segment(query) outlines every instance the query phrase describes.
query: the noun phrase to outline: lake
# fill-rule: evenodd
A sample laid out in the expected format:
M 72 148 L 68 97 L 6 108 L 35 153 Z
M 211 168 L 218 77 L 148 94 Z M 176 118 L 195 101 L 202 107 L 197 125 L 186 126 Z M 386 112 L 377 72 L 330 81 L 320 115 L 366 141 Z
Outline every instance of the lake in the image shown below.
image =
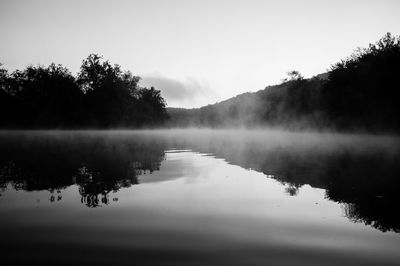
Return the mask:
M 400 139 L 396 137 L 324 133 L 290 132 L 275 130 L 181 130 L 98 131 L 0 131 L 0 249 L 2 265 L 22 264 L 57 265 L 249 265 L 400 265 L 400 214 L 399 210 L 400 168 Z

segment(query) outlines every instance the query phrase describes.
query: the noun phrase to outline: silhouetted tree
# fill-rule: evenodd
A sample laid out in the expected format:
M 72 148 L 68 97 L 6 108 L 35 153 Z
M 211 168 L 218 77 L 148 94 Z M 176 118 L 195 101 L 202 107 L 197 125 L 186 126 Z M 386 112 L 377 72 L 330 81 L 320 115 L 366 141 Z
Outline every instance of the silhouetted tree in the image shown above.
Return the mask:
M 400 106 L 396 103 L 400 96 L 400 91 L 398 79 L 400 75 L 400 37 L 394 37 L 388 33 L 375 44 L 370 44 L 368 48 L 364 49 L 360 49 L 348 58 L 334 65 L 329 74 L 329 80 L 322 89 L 322 97 L 323 107 L 329 118 L 340 128 L 363 128 L 369 130 L 385 130 L 390 129 L 400 131 L 400 123 L 399 116 Z
M 95 54 L 91 54 L 88 58 L 83 61 L 80 72 L 78 75 L 78 82 L 85 93 L 85 104 L 88 108 L 87 117 L 91 125 L 103 127 L 120 126 L 132 126 L 155 125 L 166 119 L 165 101 L 161 96 L 160 91 L 154 89 L 140 88 L 138 85 L 140 78 L 134 75 L 130 72 L 123 72 L 118 64 L 113 66 L 107 61 L 102 61 L 101 57 Z
M 12 103 L 13 99 L 7 92 L 7 89 L 9 80 L 8 71 L 2 67 L 2 65 L 0 62 L 0 113 L 2 114 L 0 117 L 0 123 L 3 125 L 7 125 L 9 124 L 11 119 L 10 116 L 12 112 L 11 109 L 13 105 Z
M 168 118 L 168 116 L 165 109 L 166 105 L 165 101 L 162 97 L 160 91 L 155 89 L 153 86 L 149 89 L 145 88 L 140 88 L 138 92 L 138 106 L 141 111 L 139 114 L 141 123 L 147 123 L 151 125 L 155 125 Z
M 293 81 L 296 80 L 301 80 L 305 78 L 300 74 L 300 72 L 296 70 L 292 70 L 292 71 L 287 72 L 288 78 L 283 79 L 283 82 Z
M 37 66 L 38 67 L 30 66 L 22 71 L 17 70 L 7 77 L 2 86 L 2 93 L 7 95 L 7 110 L 2 110 L 3 114 L 10 118 L 5 125 L 16 125 L 22 127 L 47 127 L 70 126 L 74 124 L 79 117 L 79 109 L 82 92 L 76 84 L 75 79 L 68 70 L 60 65 L 51 64 L 49 67 Z
M 90 54 L 87 59 L 83 60 L 80 73 L 78 75 L 78 82 L 85 93 L 85 113 L 90 125 L 104 127 L 120 125 L 125 114 L 126 107 L 131 97 L 130 93 L 128 88 L 124 86 L 122 79 L 122 72 L 119 65 L 112 66 L 108 61 L 101 62 L 101 57 L 95 54 Z M 135 87 L 132 89 L 136 89 L 136 83 Z
M 60 127 L 65 128 L 88 127 L 104 128 L 113 127 L 136 127 L 150 125 L 158 125 L 168 117 L 165 110 L 166 104 L 159 91 L 154 89 L 140 88 L 138 84 L 140 78 L 127 71 L 122 71 L 119 65 L 113 65 L 108 61 L 104 61 L 98 54 L 91 54 L 83 62 L 77 78 L 72 75 L 67 68 L 53 63 L 49 67 L 37 66 L 30 66 L 22 71 L 17 70 L 10 74 L 4 69 L 0 67 L 0 95 L 1 127 L 42 128 L 49 128 Z

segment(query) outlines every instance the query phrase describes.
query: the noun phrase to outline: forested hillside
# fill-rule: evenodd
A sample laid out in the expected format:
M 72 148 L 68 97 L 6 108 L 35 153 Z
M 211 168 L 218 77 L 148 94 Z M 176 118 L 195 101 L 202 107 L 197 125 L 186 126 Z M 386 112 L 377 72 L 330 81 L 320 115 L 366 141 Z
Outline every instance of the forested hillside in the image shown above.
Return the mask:
M 264 89 L 254 93 L 245 93 L 225 101 L 195 109 L 170 109 L 170 126 L 238 127 L 277 126 L 293 129 L 313 128 L 318 129 L 331 129 L 347 131 L 356 130 L 375 132 L 400 132 L 400 121 L 399 117 L 400 109 L 398 102 L 400 95 L 400 37 L 395 37 L 388 33 L 375 44 L 370 44 L 368 48 L 359 49 L 349 57 L 333 65 L 328 72 L 306 80 L 296 71 L 289 72 L 289 77 L 279 85 L 269 86 Z

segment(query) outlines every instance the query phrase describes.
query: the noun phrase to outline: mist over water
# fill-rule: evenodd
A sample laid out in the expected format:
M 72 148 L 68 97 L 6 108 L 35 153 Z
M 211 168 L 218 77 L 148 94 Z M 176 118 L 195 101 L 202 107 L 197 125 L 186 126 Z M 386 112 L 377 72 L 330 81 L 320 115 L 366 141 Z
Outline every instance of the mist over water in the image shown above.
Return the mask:
M 1 131 L 0 136 L 0 233 L 2 240 L 3 259 L 10 263 L 36 262 L 47 265 L 57 262 L 80 264 L 90 263 L 126 265 L 135 261 L 142 265 L 164 264 L 235 265 L 295 264 L 300 265 L 396 265 L 400 259 L 396 248 L 400 243 L 400 218 L 397 212 L 399 178 L 400 138 L 391 136 L 383 136 L 281 131 L 264 129 L 244 130 L 175 129 L 171 130 L 51 131 Z M 39 250 L 46 250 L 46 256 Z
M 93 1 L 55 0 L 27 1 L 0 0 L 0 209 L 0 265 L 69 265 L 277 266 L 296 265 L 353 266 L 400 265 L 400 119 L 399 90 L 400 64 L 400 1 L 390 0 L 352 1 L 225 1 L 140 0 Z

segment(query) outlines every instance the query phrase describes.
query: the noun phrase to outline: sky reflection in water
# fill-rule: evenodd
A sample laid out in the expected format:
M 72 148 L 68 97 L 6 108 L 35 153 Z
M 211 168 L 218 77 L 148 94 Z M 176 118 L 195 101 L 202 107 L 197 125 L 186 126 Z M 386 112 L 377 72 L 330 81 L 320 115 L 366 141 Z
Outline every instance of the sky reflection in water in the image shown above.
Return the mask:
M 0 137 L 0 183 L 2 187 L 0 199 L 0 227 L 2 256 L 6 262 L 75 263 L 149 264 L 250 265 L 281 264 L 314 265 L 354 265 L 399 264 L 399 216 L 396 212 L 399 167 L 397 163 L 399 158 L 398 139 L 386 137 L 317 135 L 273 132 L 183 131 L 148 132 L 66 132 L 2 133 Z

